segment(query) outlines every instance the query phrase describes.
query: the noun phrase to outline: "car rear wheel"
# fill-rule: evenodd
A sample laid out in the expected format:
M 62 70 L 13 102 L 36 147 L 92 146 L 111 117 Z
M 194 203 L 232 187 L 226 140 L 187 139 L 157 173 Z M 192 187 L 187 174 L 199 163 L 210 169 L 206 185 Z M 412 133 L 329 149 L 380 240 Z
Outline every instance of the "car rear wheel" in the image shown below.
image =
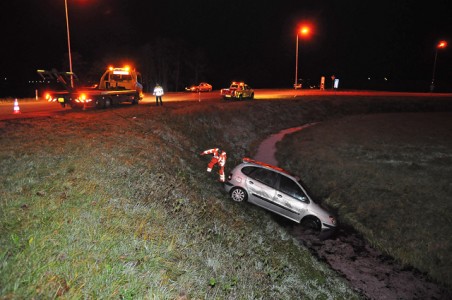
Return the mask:
M 321 227 L 321 224 L 319 219 L 315 217 L 311 216 L 309 217 L 305 217 L 305 218 L 301 220 L 301 225 L 305 228 L 309 230 L 320 231 Z
M 237 202 L 242 202 L 246 201 L 248 197 L 247 192 L 243 189 L 238 187 L 234 187 L 230 192 L 231 199 Z

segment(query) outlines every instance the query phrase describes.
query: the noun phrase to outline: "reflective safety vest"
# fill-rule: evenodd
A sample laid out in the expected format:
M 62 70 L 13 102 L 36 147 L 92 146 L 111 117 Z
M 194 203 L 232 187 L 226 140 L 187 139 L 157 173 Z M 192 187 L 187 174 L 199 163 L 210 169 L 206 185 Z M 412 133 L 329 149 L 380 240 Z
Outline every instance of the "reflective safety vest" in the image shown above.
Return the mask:
M 153 95 L 160 96 L 164 95 L 164 92 L 162 87 L 158 85 L 154 88 Z
M 200 153 L 202 154 L 200 155 L 213 154 L 213 157 L 218 159 L 219 157 L 219 148 L 212 148 L 214 149 L 210 149 L 203 151 L 205 152 Z
M 226 162 L 227 156 L 225 151 L 223 151 L 219 157 L 218 160 L 218 164 L 222 167 L 224 166 Z

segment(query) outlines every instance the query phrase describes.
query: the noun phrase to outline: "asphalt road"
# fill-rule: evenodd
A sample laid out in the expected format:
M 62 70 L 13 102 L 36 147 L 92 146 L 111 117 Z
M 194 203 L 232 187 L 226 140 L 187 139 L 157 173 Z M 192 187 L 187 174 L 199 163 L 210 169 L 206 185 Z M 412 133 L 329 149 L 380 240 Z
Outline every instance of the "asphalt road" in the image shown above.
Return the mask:
M 273 89 L 257 89 L 255 92 L 255 100 L 267 100 L 288 99 L 306 96 L 372 96 L 376 97 L 401 96 L 430 97 L 452 97 L 452 93 L 433 93 L 418 93 L 396 92 L 366 91 L 316 90 Z M 19 118 L 31 118 L 36 117 L 49 116 L 61 111 L 72 109 L 68 107 L 63 108 L 57 103 L 50 103 L 43 99 L 38 99 L 30 98 L 28 99 L 18 99 L 19 103 L 20 114 L 14 114 L 14 104 L 12 100 L 0 102 L 0 120 Z M 163 97 L 163 102 L 184 101 L 222 101 L 219 90 L 210 92 L 199 93 L 185 92 L 176 92 L 166 93 Z M 143 104 L 151 104 L 155 103 L 154 95 L 146 94 L 144 98 L 140 103 Z

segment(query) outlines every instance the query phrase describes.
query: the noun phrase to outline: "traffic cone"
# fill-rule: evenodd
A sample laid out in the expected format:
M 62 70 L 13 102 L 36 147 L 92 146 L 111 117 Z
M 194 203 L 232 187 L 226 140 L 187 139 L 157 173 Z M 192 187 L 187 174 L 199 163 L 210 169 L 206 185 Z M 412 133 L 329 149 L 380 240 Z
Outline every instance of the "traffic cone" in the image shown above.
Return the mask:
M 14 107 L 13 111 L 14 109 L 14 114 L 20 114 L 20 109 L 19 104 L 17 98 L 16 98 L 14 102 Z

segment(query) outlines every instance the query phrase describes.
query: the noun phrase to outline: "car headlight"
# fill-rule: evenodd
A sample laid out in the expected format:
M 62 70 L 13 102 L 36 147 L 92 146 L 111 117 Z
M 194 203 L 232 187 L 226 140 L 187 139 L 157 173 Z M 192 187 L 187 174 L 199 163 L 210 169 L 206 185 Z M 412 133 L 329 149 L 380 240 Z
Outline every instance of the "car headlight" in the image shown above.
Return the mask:
M 329 216 L 330 222 L 334 225 L 336 225 L 336 218 L 333 216 Z

